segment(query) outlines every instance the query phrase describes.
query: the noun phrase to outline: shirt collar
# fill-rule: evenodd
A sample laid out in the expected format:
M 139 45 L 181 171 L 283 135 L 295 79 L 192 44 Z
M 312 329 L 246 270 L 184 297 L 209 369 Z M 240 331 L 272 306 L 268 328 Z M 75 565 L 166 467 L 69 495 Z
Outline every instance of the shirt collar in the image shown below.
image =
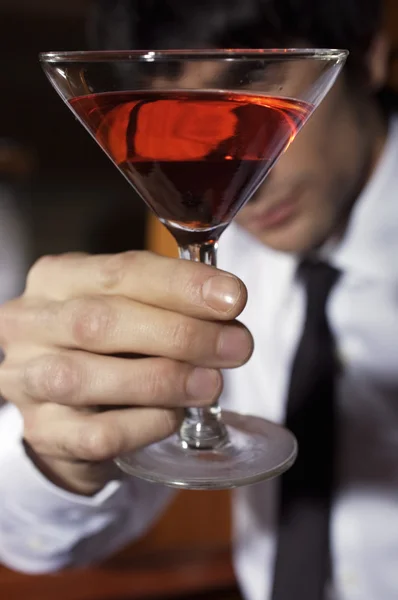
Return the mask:
M 330 252 L 328 260 L 332 264 L 344 272 L 354 270 L 365 275 L 375 276 L 389 279 L 398 277 L 397 259 L 398 255 L 398 116 L 391 119 L 388 135 L 382 155 L 370 180 L 358 199 L 352 212 L 349 224 L 343 240 Z

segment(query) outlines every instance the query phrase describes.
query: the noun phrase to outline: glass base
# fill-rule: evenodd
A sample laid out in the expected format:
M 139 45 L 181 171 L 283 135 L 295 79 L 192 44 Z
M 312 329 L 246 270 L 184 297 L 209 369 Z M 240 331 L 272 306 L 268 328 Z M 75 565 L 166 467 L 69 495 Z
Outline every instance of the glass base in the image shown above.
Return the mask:
M 201 490 L 211 490 L 232 488 L 251 484 L 280 475 L 294 463 L 297 453 L 297 441 L 291 432 L 276 424 L 258 417 L 223 411 L 222 419 L 227 428 L 229 441 L 215 450 L 200 450 L 185 448 L 178 434 L 125 456 L 116 459 L 116 463 L 120 469 L 129 474 L 149 481 L 163 484 L 171 487 Z

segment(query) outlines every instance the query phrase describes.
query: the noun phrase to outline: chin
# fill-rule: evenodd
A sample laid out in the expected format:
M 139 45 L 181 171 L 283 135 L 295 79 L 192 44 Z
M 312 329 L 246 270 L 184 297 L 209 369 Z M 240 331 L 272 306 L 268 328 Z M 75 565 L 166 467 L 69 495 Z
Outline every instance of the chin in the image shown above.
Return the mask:
M 304 240 L 287 239 L 283 237 L 262 235 L 264 236 L 255 235 L 256 237 L 261 243 L 270 248 L 277 251 L 292 254 L 301 254 L 306 252 L 310 250 L 313 246 Z
M 251 234 L 263 244 L 272 249 L 278 251 L 293 254 L 302 254 L 310 251 L 319 246 L 329 235 L 325 232 L 329 229 L 324 223 L 320 224 L 305 222 L 301 219 L 296 219 L 292 222 L 278 228 L 266 229 Z

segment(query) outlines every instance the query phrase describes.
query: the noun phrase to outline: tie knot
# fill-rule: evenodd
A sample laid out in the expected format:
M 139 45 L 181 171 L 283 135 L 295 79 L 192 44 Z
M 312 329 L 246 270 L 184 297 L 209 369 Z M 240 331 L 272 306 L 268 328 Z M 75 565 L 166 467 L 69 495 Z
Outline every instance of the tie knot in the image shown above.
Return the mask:
M 308 304 L 308 308 L 320 311 L 324 309 L 328 296 L 334 284 L 336 283 L 340 273 L 337 269 L 321 259 L 307 257 L 301 260 L 297 268 L 297 277 L 303 284 L 306 290 Z
M 304 285 L 308 284 L 314 281 L 321 285 L 329 284 L 330 288 L 336 281 L 339 275 L 339 270 L 328 263 L 327 262 L 317 258 L 310 258 L 306 257 L 299 262 L 297 269 L 297 275 Z

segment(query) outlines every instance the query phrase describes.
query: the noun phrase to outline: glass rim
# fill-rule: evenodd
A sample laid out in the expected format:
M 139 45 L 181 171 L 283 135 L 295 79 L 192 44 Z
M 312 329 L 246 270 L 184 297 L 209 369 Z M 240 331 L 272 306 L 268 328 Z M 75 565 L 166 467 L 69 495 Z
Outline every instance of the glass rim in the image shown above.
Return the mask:
M 349 54 L 348 50 L 340 49 L 314 48 L 270 48 L 268 49 L 209 49 L 171 50 L 117 50 L 73 51 L 58 51 L 43 52 L 39 54 L 39 61 L 47 63 L 70 62 L 101 62 L 124 61 L 151 62 L 171 59 L 176 60 L 245 60 L 249 59 L 256 60 L 265 58 L 276 59 L 288 56 L 292 58 L 303 59 L 317 58 L 323 60 L 333 60 L 340 61 L 346 59 Z

